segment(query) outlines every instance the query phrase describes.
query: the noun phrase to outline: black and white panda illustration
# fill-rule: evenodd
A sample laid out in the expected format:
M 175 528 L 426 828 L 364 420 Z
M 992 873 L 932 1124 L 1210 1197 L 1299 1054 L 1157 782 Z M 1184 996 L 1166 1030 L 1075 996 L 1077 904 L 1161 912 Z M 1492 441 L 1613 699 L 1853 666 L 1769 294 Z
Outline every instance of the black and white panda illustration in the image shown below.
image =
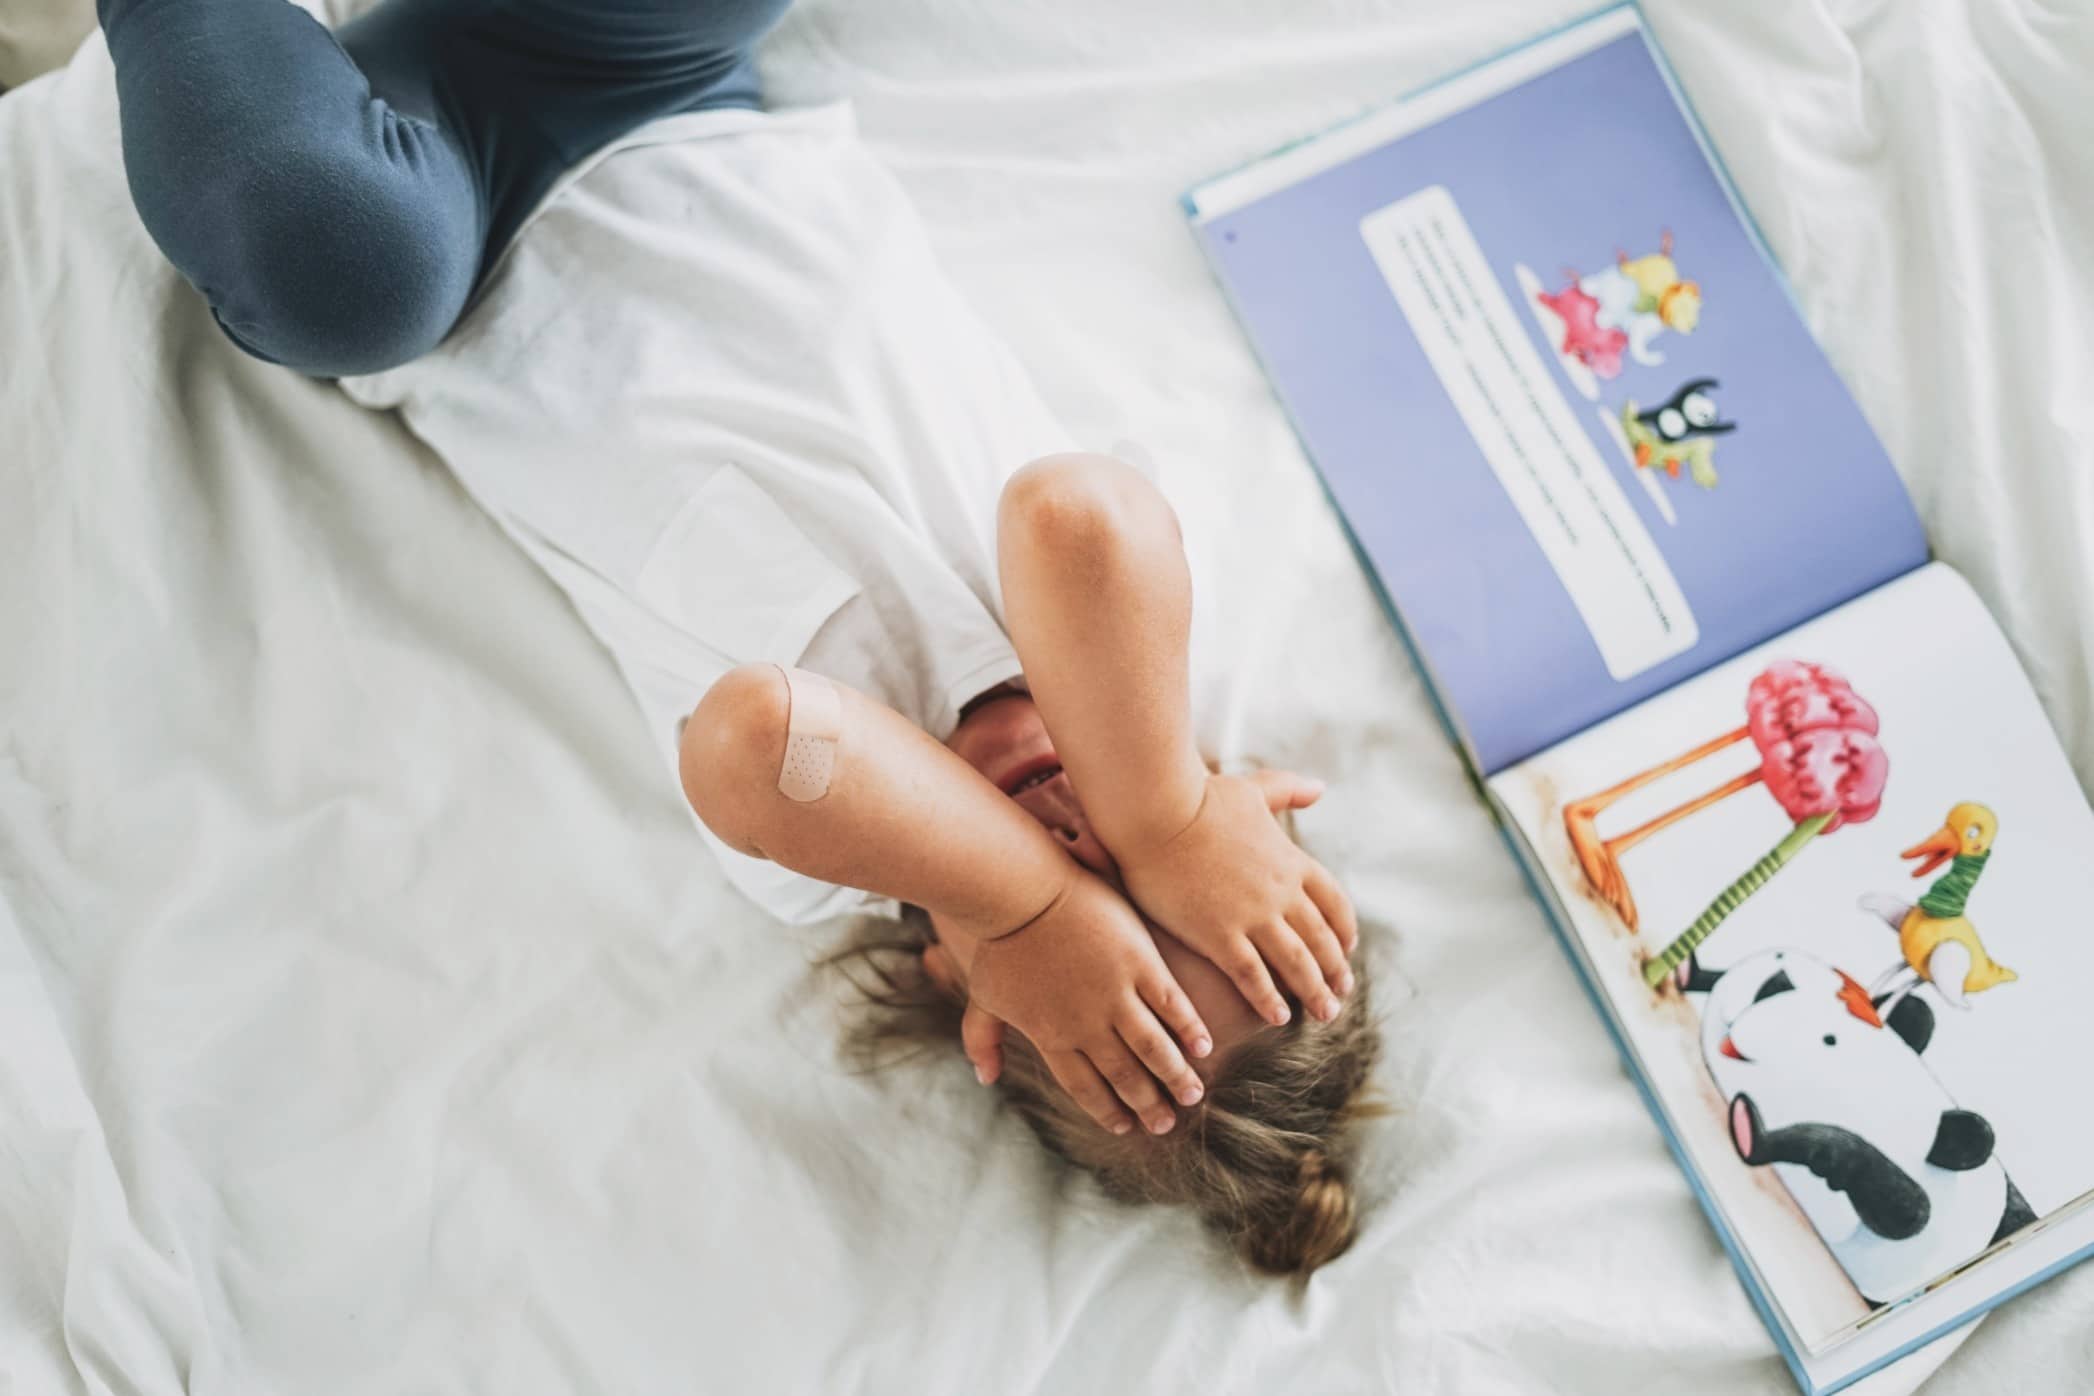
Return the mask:
M 1681 989 L 1706 994 L 1701 1017 L 1702 1056 L 1724 1099 L 1731 1142 L 1747 1165 L 1772 1167 L 1861 1294 L 1873 1305 L 1894 1302 L 2036 1219 L 1995 1153 L 1993 1128 L 1982 1115 L 1960 1108 L 1921 1059 L 1936 1026 L 1930 1006 L 1907 996 L 1884 1019 L 1865 989 L 1843 971 L 1805 952 L 1786 948 L 1761 951 L 1718 973 L 1689 960 L 1675 976 Z

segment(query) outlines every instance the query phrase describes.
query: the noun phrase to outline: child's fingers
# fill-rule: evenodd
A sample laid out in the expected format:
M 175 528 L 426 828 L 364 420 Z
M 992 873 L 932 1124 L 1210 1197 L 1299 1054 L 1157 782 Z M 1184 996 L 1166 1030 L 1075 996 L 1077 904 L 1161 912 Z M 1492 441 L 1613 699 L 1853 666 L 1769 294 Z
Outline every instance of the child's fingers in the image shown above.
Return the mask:
M 1168 970 L 1159 967 L 1159 971 L 1141 986 L 1141 996 L 1193 1059 L 1205 1058 L 1212 1050 L 1212 1037 L 1197 1009 L 1171 976 Z
M 1324 981 L 1333 992 L 1341 996 L 1351 991 L 1353 980 L 1345 953 L 1334 930 L 1327 924 L 1313 901 L 1304 895 L 1288 918 L 1288 922 L 1300 936 L 1321 969 Z
M 1325 983 L 1323 971 L 1295 928 L 1283 921 L 1263 926 L 1254 936 L 1260 950 L 1274 969 L 1312 1015 L 1325 1021 L 1335 1018 L 1338 1007 L 1336 997 Z
M 1325 782 L 1289 771 L 1268 768 L 1252 772 L 1249 778 L 1264 794 L 1270 812 L 1276 815 L 1288 810 L 1304 809 L 1314 804 L 1326 790 Z
M 1348 956 L 1355 950 L 1358 940 L 1358 925 L 1355 911 L 1349 899 L 1332 875 L 1321 864 L 1312 862 L 1303 884 L 1337 935 L 1342 947 Z
M 1002 1048 L 1006 1024 L 986 1010 L 970 1002 L 964 1011 L 961 1027 L 963 1048 L 981 1084 L 990 1085 L 1000 1076 L 1003 1064 Z
M 1214 961 L 1231 979 L 1245 998 L 1259 1014 L 1274 1026 L 1284 1025 L 1291 1016 L 1287 1003 L 1277 988 L 1258 947 L 1247 937 L 1237 940 L 1233 949 L 1224 950 Z
M 1070 1051 L 1042 1052 L 1042 1060 L 1056 1081 L 1084 1112 L 1103 1128 L 1116 1135 L 1124 1135 L 1134 1127 L 1135 1120 L 1120 1105 L 1112 1090 L 1098 1071 L 1082 1053 Z
M 1137 998 L 1130 1001 L 1121 1019 L 1118 1031 L 1122 1040 L 1140 1062 L 1180 1104 L 1188 1107 L 1197 1103 L 1204 1092 L 1204 1088 L 1169 1033 L 1165 1031 L 1146 1003 Z
M 1176 1113 L 1155 1078 L 1116 1036 L 1089 1049 L 1088 1054 L 1094 1067 L 1103 1075 L 1120 1101 L 1137 1114 L 1153 1134 L 1166 1134 L 1175 1123 Z

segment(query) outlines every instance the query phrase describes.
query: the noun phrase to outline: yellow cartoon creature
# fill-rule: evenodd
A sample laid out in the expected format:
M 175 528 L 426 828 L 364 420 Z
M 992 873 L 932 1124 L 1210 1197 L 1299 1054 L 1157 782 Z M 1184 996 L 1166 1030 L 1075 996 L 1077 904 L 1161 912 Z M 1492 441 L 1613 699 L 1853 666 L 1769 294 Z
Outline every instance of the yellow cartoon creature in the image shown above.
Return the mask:
M 1914 905 L 1894 896 L 1872 894 L 1862 899 L 1862 908 L 1880 917 L 1898 932 L 1903 961 L 1879 978 L 1871 993 L 1883 992 L 1905 979 L 1884 1009 L 1885 1013 L 1922 981 L 1932 983 L 1945 1002 L 1967 1010 L 1968 996 L 2018 979 L 2016 973 L 1991 958 L 1964 909 L 1989 859 L 1998 827 L 1995 813 L 1982 804 L 1966 802 L 1953 806 L 1942 828 L 1900 856 L 1921 859 L 1912 876 L 1922 877 L 1952 859 L 1951 866 Z
M 1699 322 L 1702 298 L 1699 284 L 1681 278 L 1672 257 L 1673 238 L 1668 230 L 1662 233 L 1659 252 L 1634 259 L 1617 250 L 1615 265 L 1575 279 L 1578 290 L 1593 299 L 1592 324 L 1598 332 L 1619 331 L 1629 356 L 1641 365 L 1654 366 L 1663 363 L 1665 357 L 1651 346 L 1654 340 L 1668 328 L 1682 334 L 1692 333 Z M 1616 371 L 1600 370 L 1600 377 L 1614 377 Z
M 1617 259 L 1620 269 L 1636 287 L 1639 294 L 1634 309 L 1654 313 L 1665 325 L 1682 334 L 1691 333 L 1698 324 L 1701 307 L 1701 292 L 1698 283 L 1682 279 L 1671 256 L 1672 238 L 1669 229 L 1661 234 L 1660 252 L 1633 259 L 1618 251 Z

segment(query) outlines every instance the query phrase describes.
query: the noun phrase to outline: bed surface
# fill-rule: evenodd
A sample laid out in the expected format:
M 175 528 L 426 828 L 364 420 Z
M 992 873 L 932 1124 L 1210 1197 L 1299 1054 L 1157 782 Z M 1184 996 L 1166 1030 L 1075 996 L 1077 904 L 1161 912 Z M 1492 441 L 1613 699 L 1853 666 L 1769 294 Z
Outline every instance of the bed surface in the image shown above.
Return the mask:
M 149 243 L 126 202 L 99 39 L 66 71 L 0 98 L 0 1145 L 0 1390 L 119 1392 L 1214 1390 L 1785 1393 L 1790 1381 L 1453 754 L 1182 224 L 1175 196 L 1193 182 L 1583 12 L 1562 3 L 1200 0 L 985 7 L 954 0 L 805 0 L 763 55 L 776 103 L 852 98 L 867 136 L 912 192 L 953 274 L 1087 441 L 1135 440 L 1156 460 L 1201 558 L 1200 606 L 1228 618 L 1232 650 L 1201 686 L 1201 726 L 1218 746 L 1334 779 L 1304 837 L 1348 882 L 1367 919 L 1389 1039 L 1361 1244 L 1299 1291 L 1247 1277 L 1184 1216 L 1119 1210 L 1053 1169 L 953 1056 L 873 1079 L 848 1075 L 835 1057 L 836 985 L 809 967 L 828 937 L 778 928 L 732 894 L 703 853 L 612 668 L 568 608 L 395 421 L 231 350 Z M 1827 347 L 1906 476 L 1940 554 L 1971 577 L 2020 652 L 2086 786 L 2094 777 L 2094 144 L 2084 139 L 2094 20 L 2076 4 L 1780 0 L 1724 8 L 1663 0 L 1647 13 Z M 2085 1382 L 2094 1267 L 2007 1305 L 1928 1381 L 1929 1393 L 2062 1392 Z M 1882 1374 L 1870 1392 L 1911 1390 L 1941 1353 Z

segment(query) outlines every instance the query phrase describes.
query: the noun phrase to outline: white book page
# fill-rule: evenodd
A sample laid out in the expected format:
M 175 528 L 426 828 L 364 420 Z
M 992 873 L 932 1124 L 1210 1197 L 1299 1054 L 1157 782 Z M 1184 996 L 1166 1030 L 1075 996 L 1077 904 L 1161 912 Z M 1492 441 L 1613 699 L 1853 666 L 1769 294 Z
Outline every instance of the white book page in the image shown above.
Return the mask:
M 1895 1351 L 2094 1239 L 2082 1198 L 2094 1190 L 2094 1119 L 2078 1086 L 2088 986 L 2094 982 L 2094 817 L 2006 641 L 1960 577 L 1936 564 L 1761 646 L 1493 778 L 1489 784 L 1541 863 L 1609 1005 L 1710 1195 L 1801 1346 L 1826 1356 L 1809 1367 L 1851 1371 Z M 1652 990 L 1643 970 L 1714 903 L 1727 910 L 1693 954 Z M 1973 1267 L 2004 1231 L 2012 1242 Z

